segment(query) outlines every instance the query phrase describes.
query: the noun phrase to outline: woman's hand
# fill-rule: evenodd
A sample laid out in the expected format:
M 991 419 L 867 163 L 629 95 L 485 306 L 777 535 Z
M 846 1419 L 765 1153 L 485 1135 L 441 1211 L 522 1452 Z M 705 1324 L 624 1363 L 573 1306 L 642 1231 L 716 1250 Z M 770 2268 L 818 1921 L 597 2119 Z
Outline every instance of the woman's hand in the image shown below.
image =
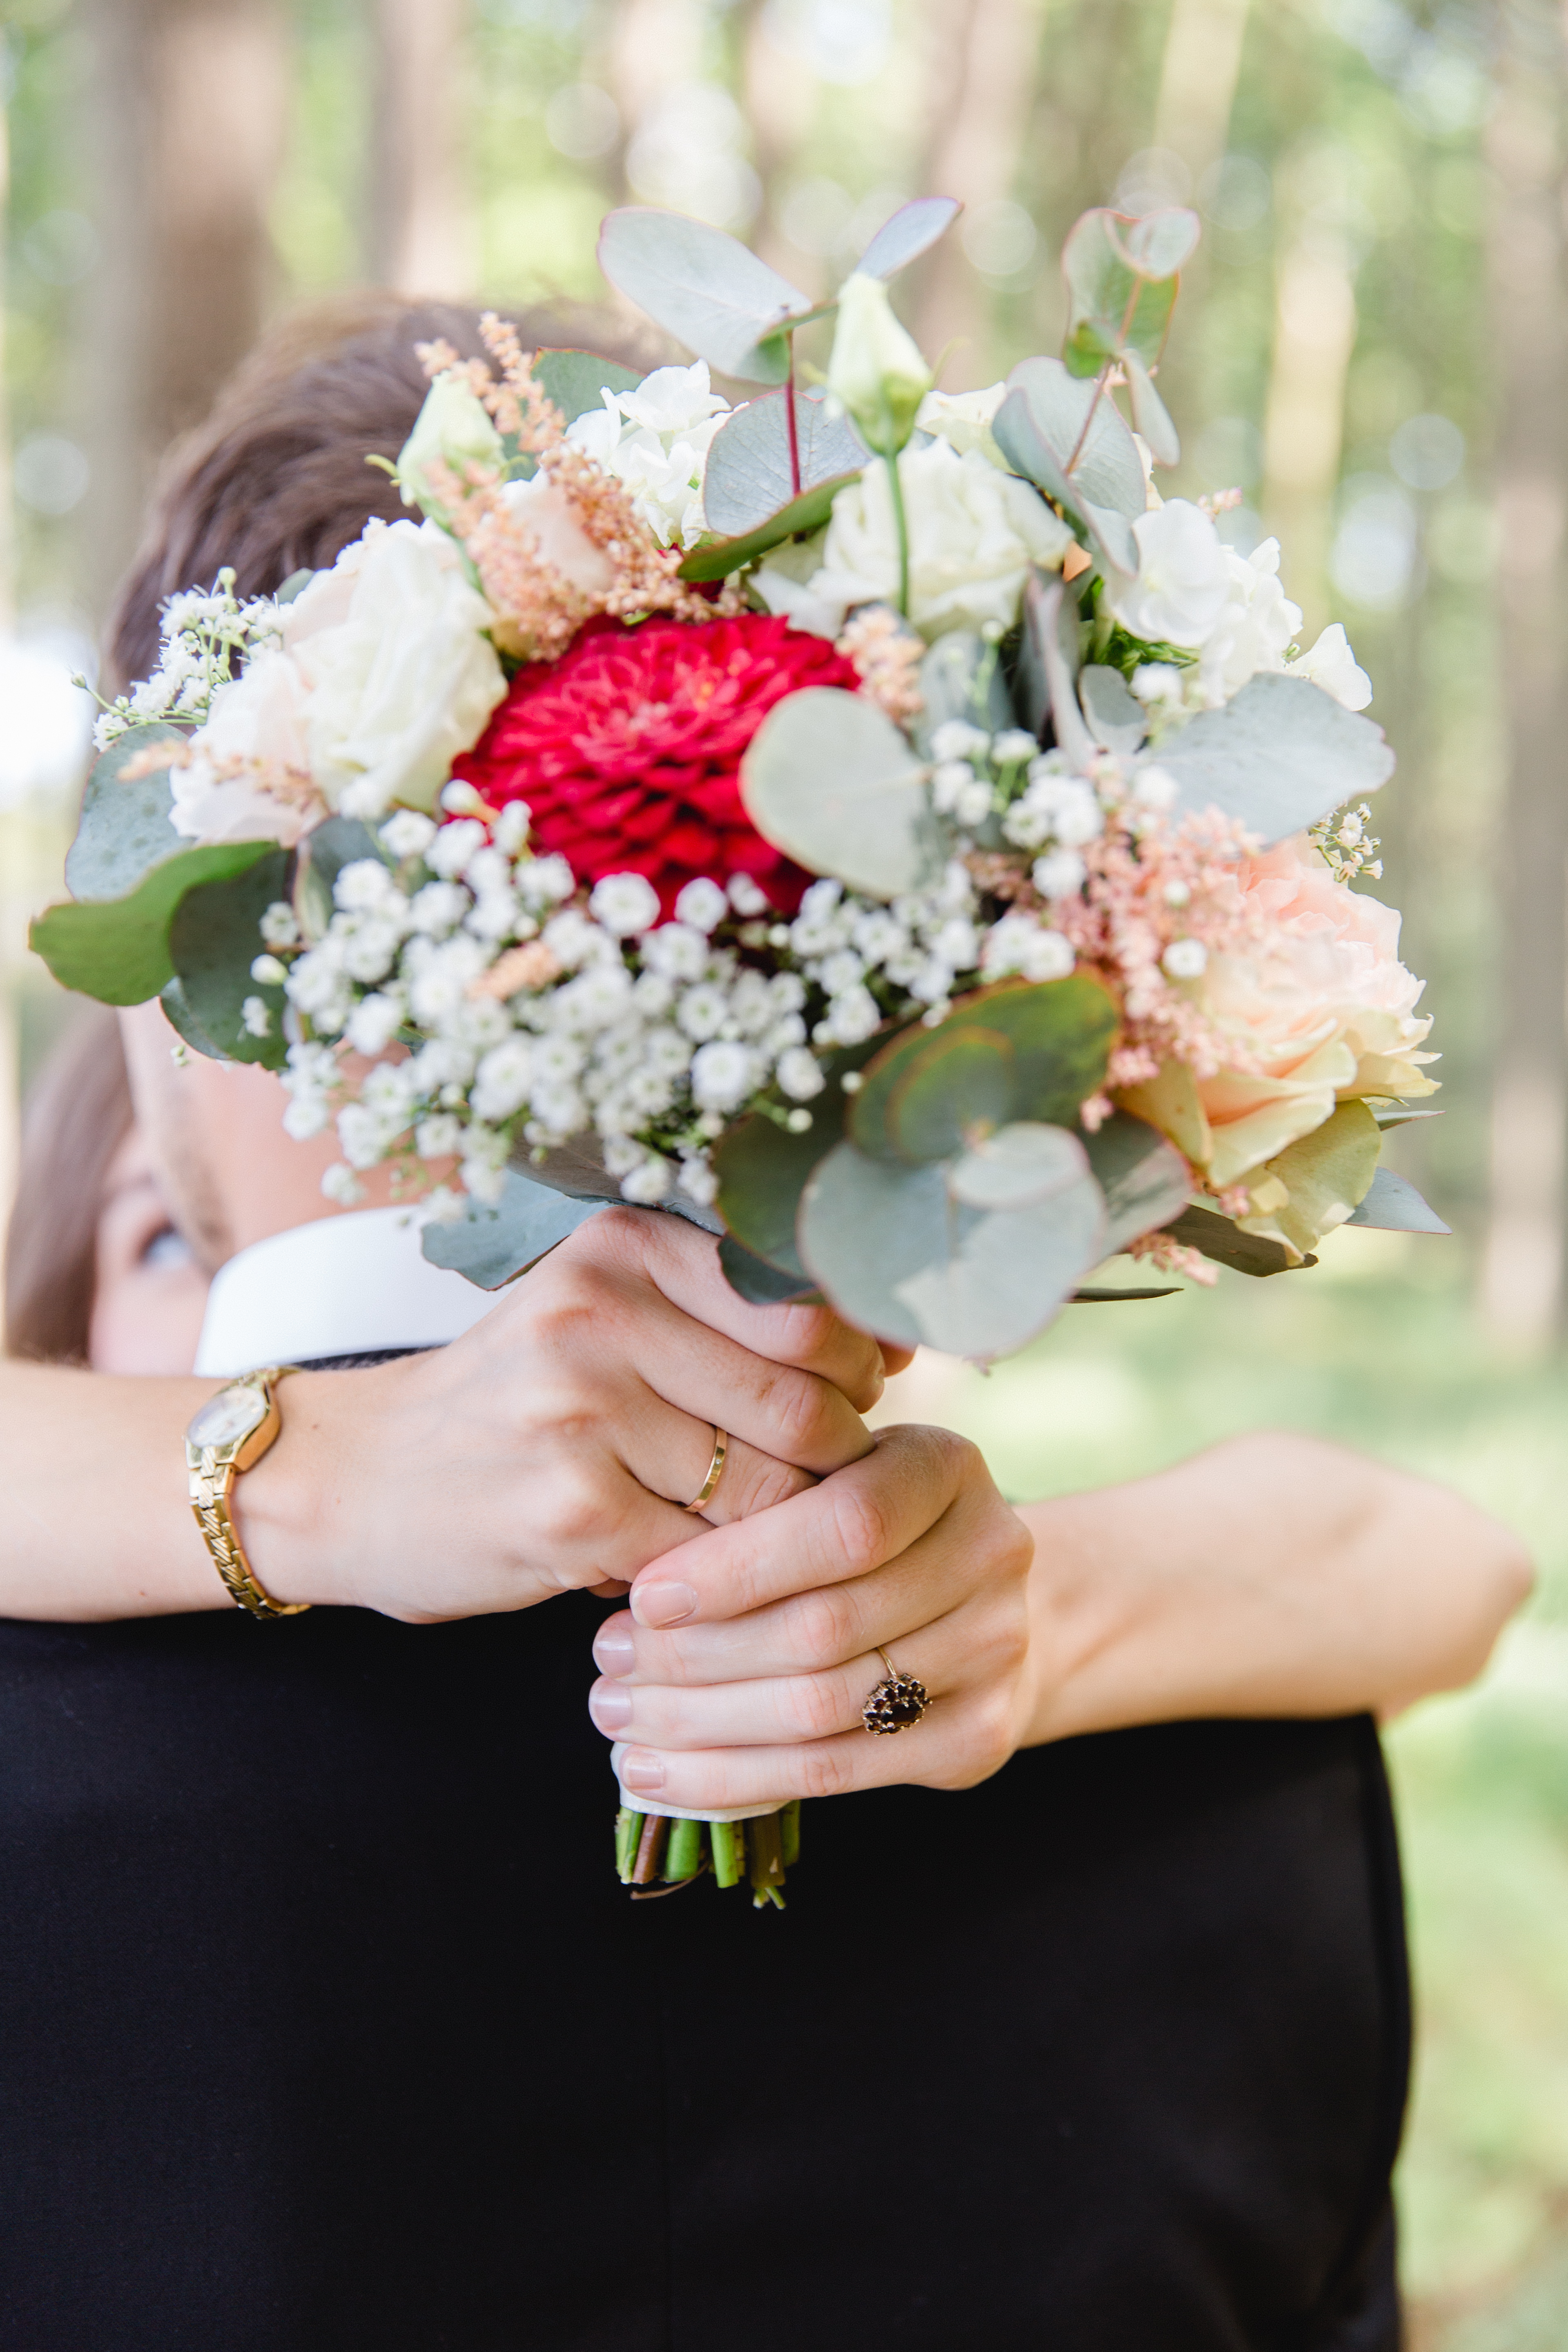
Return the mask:
M 973 1785 L 1001 1768 L 1026 1735 L 1034 1711 L 1027 1589 L 1033 1540 L 997 1494 L 976 1448 L 946 1432 L 900 1425 L 879 1433 L 874 1452 L 759 1516 L 708 1533 L 645 1568 L 633 1585 L 629 1610 L 606 1621 L 594 1646 L 602 1675 L 588 1701 L 597 1727 L 626 1747 L 618 1763 L 626 1790 L 699 1811 L 907 1781 L 951 1789 Z M 883 1647 L 900 1671 L 922 1681 L 934 1702 L 923 1719 L 895 1737 L 871 1737 L 860 1719 L 867 1696 L 884 1675 Z
M 268 1456 L 237 1482 L 235 1512 L 258 1579 L 277 1600 L 349 1602 L 417 1622 L 518 1609 L 572 1588 L 619 1590 L 648 1562 L 700 1539 L 704 1528 L 766 1508 L 868 1453 L 872 1442 L 858 1415 L 881 1394 L 884 1359 L 877 1344 L 822 1308 L 748 1306 L 724 1280 L 712 1239 L 676 1216 L 607 1209 L 540 1264 L 489 1317 L 448 1348 L 362 1371 L 296 1375 L 279 1390 L 283 1433 Z M 731 1440 L 721 1479 L 702 1519 L 684 1511 L 708 1475 L 716 1425 Z

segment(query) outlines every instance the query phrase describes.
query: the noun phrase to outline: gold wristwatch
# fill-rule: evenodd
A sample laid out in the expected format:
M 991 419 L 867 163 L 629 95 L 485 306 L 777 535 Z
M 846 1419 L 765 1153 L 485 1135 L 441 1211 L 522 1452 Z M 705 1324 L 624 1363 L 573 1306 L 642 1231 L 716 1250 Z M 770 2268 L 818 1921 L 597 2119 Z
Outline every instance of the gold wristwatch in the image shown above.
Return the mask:
M 236 1475 L 258 1463 L 274 1442 L 280 1429 L 280 1412 L 273 1392 L 276 1384 L 295 1367 L 284 1366 L 258 1370 L 225 1386 L 198 1411 L 184 1433 L 192 1508 L 218 1572 L 235 1602 L 257 1618 L 275 1618 L 302 1613 L 311 1603 L 279 1604 L 268 1594 L 254 1576 L 228 1509 Z

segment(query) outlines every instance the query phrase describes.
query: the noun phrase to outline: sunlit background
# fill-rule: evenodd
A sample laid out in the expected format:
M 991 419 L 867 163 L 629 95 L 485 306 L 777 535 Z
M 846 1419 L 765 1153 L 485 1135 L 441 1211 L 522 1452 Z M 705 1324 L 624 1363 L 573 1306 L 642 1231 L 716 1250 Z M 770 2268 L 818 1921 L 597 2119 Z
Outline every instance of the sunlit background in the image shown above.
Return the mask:
M 922 1370 L 924 1407 L 980 1436 L 1011 1493 L 1124 1475 L 1264 1420 L 1328 1432 L 1449 1477 L 1524 1528 L 1548 1571 L 1542 1596 L 1479 1694 L 1426 1706 L 1393 1735 L 1409 1864 L 1424 2042 L 1403 2194 L 1415 2343 L 1429 2352 L 1517 2352 L 1568 2343 L 1568 1372 L 1562 1354 L 1568 694 L 1563 670 L 1564 476 L 1563 22 L 1542 0 L 4 0 L 0 70 L 8 147 L 0 493 L 0 1186 L 9 1185 L 19 1089 L 69 1007 L 25 953 L 26 918 L 56 893 L 86 736 L 83 672 L 156 461 L 268 319 L 296 299 L 369 278 L 423 292 L 603 300 L 593 234 L 605 205 L 634 195 L 730 226 L 803 284 L 829 287 L 900 198 L 936 190 L 964 200 L 960 230 L 910 281 L 909 313 L 949 389 L 988 383 L 1026 352 L 1057 348 L 1065 310 L 1055 255 L 1080 208 L 1193 202 L 1205 220 L 1162 381 L 1186 442 L 1177 489 L 1243 491 L 1225 527 L 1244 546 L 1277 530 L 1309 636 L 1330 617 L 1346 623 L 1402 764 L 1377 815 L 1409 962 L 1430 978 L 1447 1117 L 1402 1132 L 1396 1157 L 1455 1225 L 1453 1241 L 1343 1234 L 1313 1274 L 1106 1313 L 1085 1308 L 992 1381 L 942 1364 Z

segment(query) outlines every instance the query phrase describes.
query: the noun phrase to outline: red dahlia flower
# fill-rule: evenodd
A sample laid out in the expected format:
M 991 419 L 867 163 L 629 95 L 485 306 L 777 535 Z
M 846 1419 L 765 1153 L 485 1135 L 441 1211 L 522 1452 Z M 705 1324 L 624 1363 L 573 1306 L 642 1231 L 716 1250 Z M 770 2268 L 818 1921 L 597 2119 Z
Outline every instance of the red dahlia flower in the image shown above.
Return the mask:
M 858 688 L 857 671 L 822 638 L 790 628 L 783 618 L 747 614 L 695 624 L 590 625 L 562 660 L 521 669 L 480 740 L 453 769 L 495 807 L 521 797 L 531 805 L 534 845 L 564 856 L 581 879 L 636 871 L 654 884 L 667 917 L 680 888 L 692 877 L 750 875 L 781 909 L 793 913 L 808 877 L 753 830 L 740 797 L 740 759 L 766 714 L 784 697 L 808 685 Z

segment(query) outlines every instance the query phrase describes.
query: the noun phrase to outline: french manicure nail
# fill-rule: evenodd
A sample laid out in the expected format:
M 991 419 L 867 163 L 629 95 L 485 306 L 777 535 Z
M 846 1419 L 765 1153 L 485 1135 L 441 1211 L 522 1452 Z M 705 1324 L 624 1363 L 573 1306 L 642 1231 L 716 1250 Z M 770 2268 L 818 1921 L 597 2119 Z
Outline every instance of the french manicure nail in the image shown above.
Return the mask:
M 601 1684 L 591 1692 L 588 1703 L 590 1714 L 597 1727 L 604 1733 L 614 1735 L 622 1732 L 630 1722 L 633 1712 L 633 1700 L 630 1693 L 619 1688 Z
M 614 1678 L 624 1678 L 635 1671 L 636 1647 L 634 1637 L 625 1628 L 606 1626 L 598 1633 L 593 1646 L 593 1654 L 602 1674 Z
M 684 1582 L 660 1580 L 649 1584 L 634 1586 L 630 1601 L 633 1612 L 638 1622 L 649 1627 L 663 1628 L 677 1624 L 692 1615 L 697 1604 L 696 1591 Z
M 619 1777 L 623 1788 L 638 1793 L 652 1794 L 662 1789 L 665 1777 L 663 1764 L 654 1751 L 637 1749 L 628 1751 L 620 1758 Z

